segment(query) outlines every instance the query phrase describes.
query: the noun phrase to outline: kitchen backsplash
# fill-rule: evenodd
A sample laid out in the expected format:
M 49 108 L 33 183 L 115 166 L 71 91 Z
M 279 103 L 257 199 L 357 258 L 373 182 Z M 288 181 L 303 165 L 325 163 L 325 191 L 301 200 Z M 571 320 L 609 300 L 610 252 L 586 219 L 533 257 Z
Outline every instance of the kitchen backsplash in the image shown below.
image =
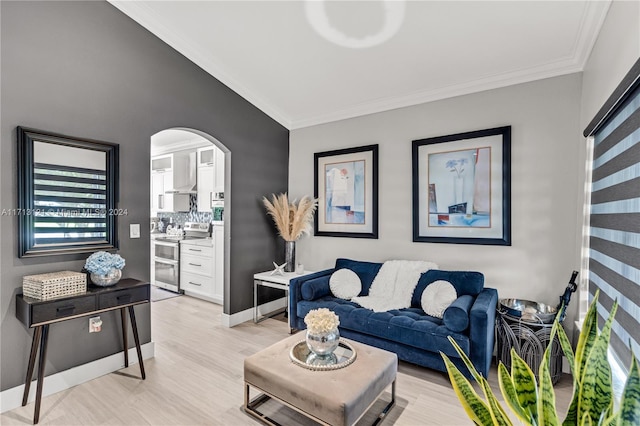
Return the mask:
M 212 212 L 197 212 L 197 204 L 196 195 L 190 195 L 189 206 L 190 204 L 190 212 L 158 212 L 157 217 L 161 219 L 165 218 L 169 219 L 173 218 L 174 225 L 178 225 L 183 226 L 187 222 L 196 222 L 207 223 L 212 221 Z

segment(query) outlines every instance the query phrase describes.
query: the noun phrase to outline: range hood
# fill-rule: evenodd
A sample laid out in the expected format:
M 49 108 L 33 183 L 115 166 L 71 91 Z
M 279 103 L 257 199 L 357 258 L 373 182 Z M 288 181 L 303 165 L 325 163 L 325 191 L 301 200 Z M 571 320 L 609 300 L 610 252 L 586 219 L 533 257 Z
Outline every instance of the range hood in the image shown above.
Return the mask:
M 185 194 L 183 195 L 196 194 L 197 192 L 197 187 L 198 186 L 194 185 L 192 186 L 188 186 L 178 187 L 165 191 L 165 194 L 172 194 L 176 195 Z
M 182 195 L 197 194 L 196 167 L 196 152 L 190 152 L 188 153 L 173 154 L 171 187 L 165 190 L 165 194 Z

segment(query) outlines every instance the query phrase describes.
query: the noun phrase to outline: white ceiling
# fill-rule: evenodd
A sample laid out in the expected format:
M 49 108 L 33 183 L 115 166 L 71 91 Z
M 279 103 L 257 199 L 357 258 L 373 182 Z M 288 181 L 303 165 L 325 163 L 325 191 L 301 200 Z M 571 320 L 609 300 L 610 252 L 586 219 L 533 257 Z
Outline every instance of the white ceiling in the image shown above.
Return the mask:
M 283 125 L 293 129 L 525 82 L 582 71 L 609 7 L 610 1 L 411 1 L 404 3 L 404 19 L 397 32 L 387 41 L 369 48 L 354 48 L 339 46 L 320 36 L 311 26 L 305 14 L 306 1 L 122 1 L 111 0 L 112 4 Z M 371 40 L 385 27 L 385 1 L 333 1 L 324 3 L 324 13 L 333 29 L 353 41 Z
M 212 143 L 197 134 L 192 132 L 180 129 L 168 129 L 157 133 L 151 136 L 151 155 L 158 155 L 171 152 L 188 149 L 193 149 L 201 147 L 210 146 Z

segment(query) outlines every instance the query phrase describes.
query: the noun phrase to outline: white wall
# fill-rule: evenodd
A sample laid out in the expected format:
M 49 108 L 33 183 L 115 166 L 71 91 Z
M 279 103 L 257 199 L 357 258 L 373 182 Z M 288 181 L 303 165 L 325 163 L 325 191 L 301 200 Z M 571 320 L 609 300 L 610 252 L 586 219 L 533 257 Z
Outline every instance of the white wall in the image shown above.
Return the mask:
M 313 195 L 313 153 L 376 143 L 380 145 L 379 172 L 379 240 L 324 237 L 307 237 L 298 242 L 297 258 L 309 271 L 332 267 L 337 257 L 376 261 L 391 259 L 425 259 L 437 262 L 442 269 L 482 271 L 485 275 L 487 286 L 498 288 L 499 296 L 534 300 L 556 305 L 573 270 L 579 267 L 578 226 L 576 216 L 582 183 L 584 143 L 580 135 L 580 93 L 582 82 L 580 73 L 395 110 L 291 131 L 290 137 L 289 188 L 290 196 Z M 412 203 L 411 140 L 496 127 L 512 125 L 512 246 L 461 245 L 412 242 Z M 575 315 L 575 305 L 569 311 L 569 318 Z
M 640 1 L 613 1 L 594 47 L 584 69 L 583 76 L 581 111 L 581 130 L 585 128 L 634 64 L 640 57 Z

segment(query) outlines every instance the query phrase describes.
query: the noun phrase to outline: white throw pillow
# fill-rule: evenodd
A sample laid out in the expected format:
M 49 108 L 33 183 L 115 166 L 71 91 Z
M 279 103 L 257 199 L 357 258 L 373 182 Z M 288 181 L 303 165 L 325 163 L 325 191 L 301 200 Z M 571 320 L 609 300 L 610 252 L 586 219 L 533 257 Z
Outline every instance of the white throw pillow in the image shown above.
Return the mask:
M 349 269 L 340 269 L 336 271 L 331 275 L 329 283 L 332 294 L 338 298 L 349 300 L 354 297 L 358 296 L 362 288 L 361 280 L 356 273 Z
M 439 280 L 428 285 L 423 292 L 421 298 L 421 305 L 424 312 L 431 316 L 438 318 L 443 318 L 444 311 L 457 299 L 457 294 L 455 289 L 449 281 Z

